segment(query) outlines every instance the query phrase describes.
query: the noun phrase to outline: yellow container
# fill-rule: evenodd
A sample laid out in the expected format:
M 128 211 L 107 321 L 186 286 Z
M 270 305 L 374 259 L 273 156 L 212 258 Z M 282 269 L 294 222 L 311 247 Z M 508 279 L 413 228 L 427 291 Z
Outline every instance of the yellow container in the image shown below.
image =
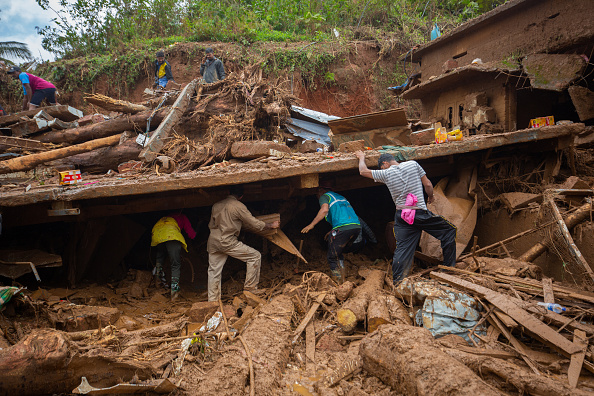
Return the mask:
M 460 141 L 463 139 L 463 135 L 459 128 L 455 130 L 447 133 L 447 140 L 450 141 Z
M 434 127 L 435 129 L 435 141 L 437 144 L 444 143 L 447 141 L 447 133 L 446 128 L 441 126 L 441 123 L 435 123 Z

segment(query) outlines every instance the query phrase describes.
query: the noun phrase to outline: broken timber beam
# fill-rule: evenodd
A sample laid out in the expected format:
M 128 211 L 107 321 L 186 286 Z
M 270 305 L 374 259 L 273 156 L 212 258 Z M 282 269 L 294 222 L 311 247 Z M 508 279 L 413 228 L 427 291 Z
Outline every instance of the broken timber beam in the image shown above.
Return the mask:
M 152 111 L 148 111 L 129 116 L 124 116 L 94 124 L 91 124 L 76 128 L 69 129 L 64 131 L 55 131 L 44 133 L 35 138 L 41 142 L 58 144 L 61 143 L 76 144 L 92 140 L 106 137 L 121 133 L 127 130 L 143 130 Z M 153 122 L 159 122 L 164 119 L 167 109 L 156 112 L 153 118 Z
M 4 146 L 15 147 L 27 150 L 39 150 L 43 151 L 48 149 L 47 145 L 36 140 L 21 138 L 18 137 L 0 136 L 0 146 Z
M 574 332 L 574 336 L 573 340 L 575 344 L 581 348 L 581 351 L 572 355 L 568 372 L 568 380 L 569 384 L 572 388 L 576 388 L 579 378 L 580 373 L 583 365 L 587 347 L 588 347 L 588 342 L 586 339 L 586 335 L 583 331 L 575 329 Z
M 119 143 L 121 135 L 115 135 L 106 138 L 98 139 L 77 145 L 62 148 L 58 149 L 11 159 L 0 162 L 0 174 L 29 170 L 35 168 L 37 165 L 54 160 L 85 152 L 95 149 L 114 145 Z
M 173 128 L 179 121 L 186 110 L 195 91 L 198 80 L 194 79 L 184 88 L 164 119 L 156 130 L 151 136 L 147 145 L 138 157 L 147 162 L 152 162 L 163 147 L 164 145 L 164 140 L 166 139 Z
M 554 217 L 557 221 L 562 234 L 568 246 L 568 248 L 574 257 L 576 262 L 581 265 L 585 273 L 589 276 L 592 281 L 594 281 L 594 273 L 578 248 L 575 243 L 564 220 L 563 219 L 556 204 L 551 196 L 547 196 L 546 199 L 552 210 Z
M 592 203 L 590 202 L 583 205 L 579 208 L 573 213 L 563 220 L 568 230 L 573 229 L 576 225 L 589 218 L 592 208 Z M 548 248 L 544 243 L 538 242 L 530 249 L 519 257 L 516 259 L 520 261 L 531 262 L 533 261 L 545 252 Z
M 77 109 L 67 105 L 60 105 L 58 106 L 43 107 L 38 109 L 25 111 L 5 116 L 0 116 L 0 127 L 2 127 L 23 121 L 23 117 L 27 118 L 35 116 L 41 109 L 54 118 L 58 118 L 63 121 L 74 121 L 83 116 L 83 112 Z
M 430 276 L 435 279 L 445 282 L 451 285 L 476 294 L 481 297 L 487 300 L 496 307 L 508 315 L 526 329 L 529 333 L 533 334 L 536 338 L 558 350 L 566 356 L 570 356 L 574 353 L 579 352 L 580 348 L 556 332 L 547 325 L 530 314 L 511 301 L 509 297 L 482 286 L 467 281 L 452 275 L 435 272 L 431 272 Z
M 122 100 L 118 100 L 104 95 L 98 94 L 85 94 L 84 99 L 90 103 L 102 108 L 106 110 L 130 114 L 135 114 L 144 111 L 150 110 L 147 106 L 141 105 Z
M 327 292 L 322 292 L 317 298 L 304 318 L 295 331 L 292 341 L 292 344 L 295 344 L 299 338 L 301 334 L 305 329 L 313 317 L 320 306 Z

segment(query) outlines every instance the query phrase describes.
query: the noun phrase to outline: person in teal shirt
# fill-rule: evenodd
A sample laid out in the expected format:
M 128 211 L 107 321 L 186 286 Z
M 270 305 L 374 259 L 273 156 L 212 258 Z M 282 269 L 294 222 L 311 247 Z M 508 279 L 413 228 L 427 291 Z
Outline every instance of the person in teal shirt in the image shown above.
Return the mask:
M 342 283 L 345 279 L 345 272 L 343 252 L 347 245 L 357 238 L 361 231 L 361 227 L 359 219 L 351 205 L 346 198 L 341 195 L 331 191 L 327 186 L 321 186 L 318 190 L 318 197 L 320 206 L 320 210 L 311 223 L 302 229 L 301 233 L 308 233 L 318 223 L 324 218 L 331 224 L 332 229 L 328 238 L 328 247 L 327 258 L 331 271 L 332 276 L 338 283 Z

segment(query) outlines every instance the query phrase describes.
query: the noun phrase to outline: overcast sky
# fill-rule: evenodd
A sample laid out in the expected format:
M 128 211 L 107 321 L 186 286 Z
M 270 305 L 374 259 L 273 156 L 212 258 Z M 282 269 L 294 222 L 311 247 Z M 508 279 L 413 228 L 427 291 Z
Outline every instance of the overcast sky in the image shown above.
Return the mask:
M 54 55 L 44 50 L 41 44 L 42 36 L 38 35 L 35 26 L 43 27 L 51 24 L 51 20 L 56 16 L 53 11 L 45 11 L 37 4 L 35 0 L 0 0 L 0 41 L 16 41 L 26 43 L 34 56 L 43 60 L 54 59 Z M 50 4 L 56 9 L 58 8 L 58 0 L 50 0 Z

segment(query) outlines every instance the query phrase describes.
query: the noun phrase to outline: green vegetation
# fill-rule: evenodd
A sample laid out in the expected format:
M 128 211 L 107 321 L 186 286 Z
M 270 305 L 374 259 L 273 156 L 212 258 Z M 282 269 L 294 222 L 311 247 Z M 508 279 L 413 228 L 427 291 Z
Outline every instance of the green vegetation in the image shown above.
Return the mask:
M 210 40 L 248 44 L 261 41 L 279 41 L 283 42 L 309 40 L 319 41 L 333 37 L 335 31 L 348 38 L 354 36 L 358 27 L 370 27 L 384 32 L 399 34 L 403 42 L 415 44 L 423 41 L 434 22 L 443 25 L 455 25 L 491 9 L 506 0 L 363 0 L 190 0 L 183 2 L 172 0 L 60 0 L 61 9 L 53 9 L 48 0 L 35 0 L 43 9 L 55 11 L 54 25 L 39 28 L 44 48 L 62 57 L 72 57 L 114 53 L 130 47 L 152 47 L 154 40 L 171 41 L 163 37 L 175 37 L 176 41 L 206 41 Z

